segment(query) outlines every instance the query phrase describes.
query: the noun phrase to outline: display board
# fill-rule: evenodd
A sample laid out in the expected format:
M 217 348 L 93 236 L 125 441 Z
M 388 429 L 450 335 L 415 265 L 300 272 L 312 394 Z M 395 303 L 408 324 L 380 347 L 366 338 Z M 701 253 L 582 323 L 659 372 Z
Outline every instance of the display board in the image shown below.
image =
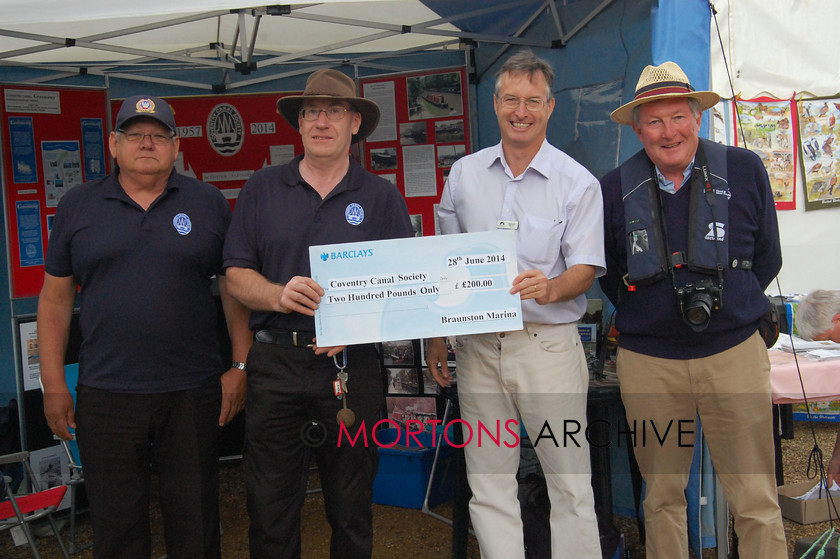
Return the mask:
M 469 113 L 466 70 L 462 67 L 430 71 L 385 75 L 360 80 L 362 96 L 376 102 L 380 106 L 381 117 L 378 126 L 365 142 L 364 151 L 365 166 L 373 172 L 391 181 L 405 197 L 417 237 L 436 233 L 435 208 L 440 199 L 445 181 L 451 166 L 457 159 L 470 152 Z
M 2 123 L 2 177 L 5 190 L 6 214 L 12 294 L 13 298 L 36 296 L 43 285 L 45 250 L 55 208 L 64 193 L 77 184 L 104 176 L 109 172 L 110 164 L 106 143 L 109 118 L 107 96 L 105 89 L 26 85 L 0 85 L 0 119 Z
M 180 139 L 180 152 L 176 167 L 179 173 L 213 184 L 221 190 L 233 205 L 241 187 L 254 172 L 264 167 L 286 163 L 303 150 L 300 134 L 276 111 L 276 101 L 283 96 L 299 94 L 299 92 L 169 97 L 164 98 L 173 109 Z M 113 115 L 118 112 L 122 100 L 114 100 L 112 106 Z

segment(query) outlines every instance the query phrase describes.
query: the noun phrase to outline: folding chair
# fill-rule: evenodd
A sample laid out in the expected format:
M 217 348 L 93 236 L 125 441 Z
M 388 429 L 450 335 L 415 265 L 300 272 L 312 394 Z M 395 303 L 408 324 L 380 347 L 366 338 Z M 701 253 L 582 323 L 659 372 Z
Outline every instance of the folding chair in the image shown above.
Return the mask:
M 0 466 L 19 463 L 23 468 L 31 487 L 31 493 L 16 495 L 12 485 L 11 478 L 4 475 L 0 476 L 5 500 L 0 501 L 0 530 L 12 529 L 19 526 L 23 531 L 35 558 L 41 559 L 29 524 L 42 518 L 47 519 L 58 542 L 65 559 L 71 559 L 52 516 L 67 491 L 67 486 L 62 485 L 45 490 L 41 490 L 37 480 L 33 474 L 29 461 L 29 452 L 24 451 L 0 456 Z

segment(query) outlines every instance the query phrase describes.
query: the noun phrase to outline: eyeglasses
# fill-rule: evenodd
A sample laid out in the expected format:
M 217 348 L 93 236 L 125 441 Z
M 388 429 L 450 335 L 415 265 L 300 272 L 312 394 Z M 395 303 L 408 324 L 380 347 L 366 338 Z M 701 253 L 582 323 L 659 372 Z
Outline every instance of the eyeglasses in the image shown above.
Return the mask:
M 322 112 L 326 113 L 328 119 L 332 121 L 337 121 L 342 120 L 347 112 L 353 111 L 353 109 L 349 109 L 341 106 L 336 105 L 325 108 L 317 108 L 311 107 L 302 109 L 300 113 L 304 120 L 311 121 L 317 120 Z
M 524 98 L 507 95 L 505 95 L 499 98 L 502 106 L 507 109 L 517 109 L 520 105 L 520 103 L 524 102 L 526 109 L 532 112 L 536 112 L 542 110 L 545 106 L 547 102 L 544 99 L 535 97 L 529 98 Z
M 157 145 L 164 145 L 170 142 L 175 136 L 174 134 L 167 135 L 163 134 L 153 134 L 134 132 L 127 132 L 120 130 L 117 131 L 130 143 L 141 143 L 147 136 L 151 138 L 152 142 Z

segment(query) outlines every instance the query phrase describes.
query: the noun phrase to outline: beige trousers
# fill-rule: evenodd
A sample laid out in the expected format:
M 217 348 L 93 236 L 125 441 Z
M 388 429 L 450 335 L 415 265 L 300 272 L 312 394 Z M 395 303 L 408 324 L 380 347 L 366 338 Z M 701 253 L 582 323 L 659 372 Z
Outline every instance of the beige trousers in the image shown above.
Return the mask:
M 576 324 L 550 325 L 528 324 L 522 331 L 475 335 L 460 337 L 456 348 L 458 391 L 462 419 L 466 422 L 464 438 L 472 437 L 465 450 L 468 479 L 473 495 L 470 505 L 471 518 L 483 559 L 524 559 L 524 541 L 516 475 L 519 467 L 520 451 L 518 442 L 520 419 L 532 441 L 545 476 L 551 505 L 550 520 L 552 558 L 600 559 L 601 554 L 591 481 L 588 444 L 585 439 L 588 374 Z
M 644 503 L 647 559 L 688 559 L 685 488 L 687 484 L 696 430 L 696 414 L 700 418 L 714 467 L 735 520 L 740 556 L 744 559 L 787 559 L 784 529 L 778 505 L 774 471 L 774 447 L 772 431 L 772 406 L 769 377 L 770 366 L 766 348 L 758 333 L 729 350 L 704 358 L 682 360 L 655 358 L 619 348 L 617 367 L 629 430 L 635 431 L 634 452 L 646 484 Z

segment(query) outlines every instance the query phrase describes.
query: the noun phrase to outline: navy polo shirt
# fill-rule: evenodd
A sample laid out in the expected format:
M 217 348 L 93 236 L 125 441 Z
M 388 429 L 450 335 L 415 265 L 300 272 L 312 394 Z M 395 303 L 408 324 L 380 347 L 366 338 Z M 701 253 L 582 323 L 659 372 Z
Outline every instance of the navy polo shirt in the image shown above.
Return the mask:
M 240 191 L 224 248 L 224 266 L 254 269 L 272 282 L 285 284 L 294 276 L 311 277 L 308 246 L 410 237 L 413 233 L 405 202 L 399 191 L 390 182 L 363 169 L 352 158 L 348 173 L 324 200 L 299 174 L 299 163 L 303 156 L 299 156 L 288 164 L 263 169 L 254 174 Z M 286 314 L 255 310 L 251 315 L 251 329 L 272 328 L 283 330 L 314 330 L 314 318 L 297 313 Z
M 118 183 L 117 173 L 76 187 L 64 195 L 58 205 L 46 255 L 45 271 L 60 278 L 72 275 L 81 287 L 80 325 L 81 337 L 79 384 L 116 392 L 157 393 L 196 388 L 221 373 L 223 367 L 216 330 L 217 309 L 211 289 L 212 276 L 221 269 L 222 249 L 231 214 L 229 204 L 216 187 L 172 172 L 164 193 L 145 211 L 131 199 Z

